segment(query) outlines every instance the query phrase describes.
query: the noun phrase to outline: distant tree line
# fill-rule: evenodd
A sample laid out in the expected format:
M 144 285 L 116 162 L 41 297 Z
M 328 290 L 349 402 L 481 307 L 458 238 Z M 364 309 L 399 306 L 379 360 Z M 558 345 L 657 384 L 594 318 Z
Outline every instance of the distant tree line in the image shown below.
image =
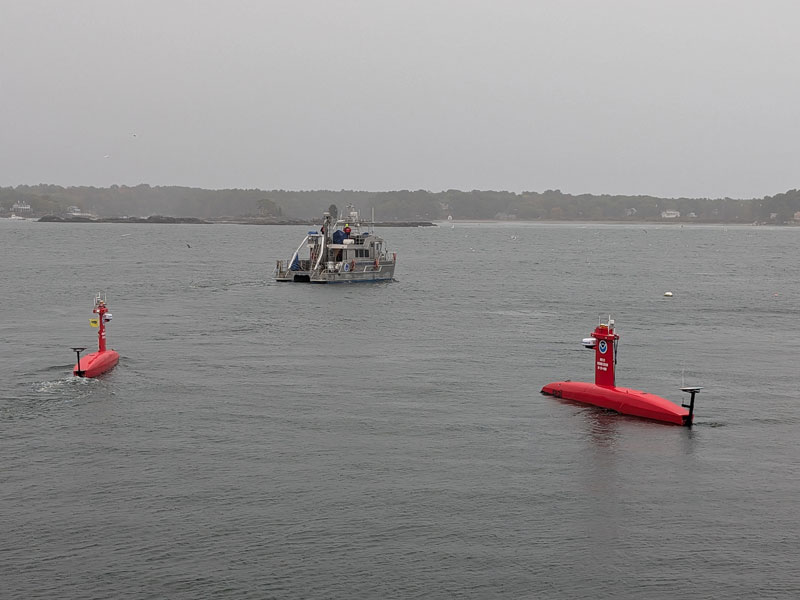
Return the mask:
M 115 185 L 108 188 L 86 187 L 64 187 L 53 185 L 20 186 L 4 188 L 0 187 L 0 208 L 9 213 L 16 202 L 27 202 L 35 215 L 65 215 L 70 207 L 76 207 L 82 211 L 102 217 L 168 215 L 179 217 L 219 218 L 228 216 L 237 217 L 282 217 L 282 210 L 265 192 L 258 190 L 210 190 L 195 188 L 171 186 L 151 186 L 144 184 L 133 187 Z
M 315 190 L 301 191 L 242 189 L 214 190 L 172 186 L 142 186 L 66 187 L 47 185 L 0 187 L 0 211 L 9 213 L 16 202 L 27 202 L 35 215 L 64 214 L 71 206 L 102 217 L 163 215 L 168 216 L 209 218 L 234 217 L 264 217 L 314 220 L 333 204 L 342 211 L 351 203 L 366 217 L 374 210 L 376 219 L 384 221 L 423 220 L 442 220 L 450 216 L 456 220 L 490 220 L 494 219 L 604 221 L 658 221 L 748 223 L 795 223 L 800 221 L 800 192 L 796 189 L 759 199 L 661 198 L 648 196 L 596 195 L 573 195 L 554 190 L 539 192 L 468 191 L 450 190 L 439 192 L 405 190 L 385 192 Z

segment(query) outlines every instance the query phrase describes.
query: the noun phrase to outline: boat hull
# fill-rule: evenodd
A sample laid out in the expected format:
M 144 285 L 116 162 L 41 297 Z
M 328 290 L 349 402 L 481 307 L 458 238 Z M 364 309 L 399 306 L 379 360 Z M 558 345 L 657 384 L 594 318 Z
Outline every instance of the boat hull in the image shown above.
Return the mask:
M 661 397 L 643 391 L 620 387 L 610 386 L 604 386 L 583 382 L 562 381 L 548 384 L 542 388 L 541 393 L 556 397 L 592 405 L 611 410 L 623 414 L 678 425 L 687 425 L 690 417 L 687 409 Z
M 395 268 L 395 262 L 382 262 L 377 267 L 371 262 L 363 265 L 357 265 L 354 269 L 346 271 L 342 268 L 331 270 L 293 271 L 289 270 L 277 273 L 275 279 L 279 282 L 328 283 L 365 283 L 387 281 L 392 281 Z
M 119 353 L 113 350 L 105 350 L 92 353 L 80 358 L 80 365 L 76 364 L 73 369 L 73 375 L 91 378 L 96 377 L 110 370 L 119 363 Z

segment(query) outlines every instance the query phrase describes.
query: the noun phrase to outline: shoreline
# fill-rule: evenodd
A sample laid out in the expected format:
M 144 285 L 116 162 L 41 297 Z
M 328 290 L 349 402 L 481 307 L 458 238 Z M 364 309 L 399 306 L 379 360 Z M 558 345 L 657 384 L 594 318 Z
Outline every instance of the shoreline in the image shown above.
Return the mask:
M 99 218 L 79 217 L 64 217 L 49 215 L 38 218 L 26 219 L 38 222 L 59 223 L 107 223 L 130 224 L 192 224 L 203 225 L 226 224 L 253 225 L 282 225 L 305 226 L 316 226 L 317 222 L 310 220 L 295 219 L 239 218 L 224 218 L 204 219 L 192 217 L 151 216 L 146 218 L 136 217 L 103 217 Z M 433 222 L 425 221 L 399 221 L 397 222 L 375 222 L 374 227 L 432 227 L 436 226 Z
M 389 221 L 375 222 L 374 227 L 436 227 L 449 225 L 490 223 L 517 224 L 528 224 L 533 223 L 559 225 L 573 224 L 584 225 L 651 225 L 682 226 L 707 226 L 711 225 L 752 227 L 765 226 L 792 227 L 800 226 L 800 222 L 788 223 L 753 222 L 749 223 L 718 221 L 690 221 L 660 220 L 656 221 L 592 220 L 543 220 L 539 219 L 527 220 L 483 219 L 461 219 L 452 221 L 441 220 L 435 221 Z M 204 219 L 196 217 L 177 217 L 156 215 L 148 217 L 101 217 L 97 218 L 81 217 L 64 217 L 52 215 L 46 215 L 41 217 L 25 217 L 17 220 L 54 223 L 106 223 L 129 224 L 185 224 L 208 225 L 221 224 L 317 226 L 316 222 L 312 220 L 280 218 L 266 218 L 228 217 Z

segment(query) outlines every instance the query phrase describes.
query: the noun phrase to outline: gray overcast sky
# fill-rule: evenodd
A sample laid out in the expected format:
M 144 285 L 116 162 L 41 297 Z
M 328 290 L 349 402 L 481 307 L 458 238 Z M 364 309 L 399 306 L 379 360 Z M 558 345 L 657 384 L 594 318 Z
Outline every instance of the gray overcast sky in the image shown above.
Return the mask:
M 601 0 L 288 0 L 284 1 L 206 0 L 0 0 L 0 185 L 51 183 L 62 185 L 181 185 L 216 188 L 392 190 L 396 189 L 545 191 L 704 197 L 761 197 L 800 187 L 800 1 Z

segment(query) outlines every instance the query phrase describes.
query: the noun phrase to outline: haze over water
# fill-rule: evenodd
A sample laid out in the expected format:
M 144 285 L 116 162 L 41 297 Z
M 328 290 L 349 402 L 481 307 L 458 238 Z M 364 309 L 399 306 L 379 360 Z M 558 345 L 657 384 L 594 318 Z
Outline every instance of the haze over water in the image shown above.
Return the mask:
M 2 596 L 26 598 L 486 598 L 793 598 L 800 594 L 797 542 L 798 447 L 797 320 L 800 266 L 795 258 L 799 228 L 505 223 L 380 230 L 398 259 L 395 283 L 375 285 L 315 286 L 272 282 L 275 259 L 288 259 L 307 229 L 295 227 L 53 224 L 0 220 L 0 244 L 5 266 L 0 298 L 4 313 L 0 368 L 0 417 L 3 463 L 0 491 Z M 544 396 L 538 390 L 551 380 L 592 380 L 592 353 L 579 345 L 602 316 L 613 315 L 621 338 L 616 382 L 681 402 L 680 384 L 702 385 L 692 430 L 633 419 Z M 120 366 L 100 380 L 73 379 L 71 346 L 95 346 L 97 331 L 89 327 L 93 294 L 105 290 L 110 308 L 109 346 L 121 352 Z

